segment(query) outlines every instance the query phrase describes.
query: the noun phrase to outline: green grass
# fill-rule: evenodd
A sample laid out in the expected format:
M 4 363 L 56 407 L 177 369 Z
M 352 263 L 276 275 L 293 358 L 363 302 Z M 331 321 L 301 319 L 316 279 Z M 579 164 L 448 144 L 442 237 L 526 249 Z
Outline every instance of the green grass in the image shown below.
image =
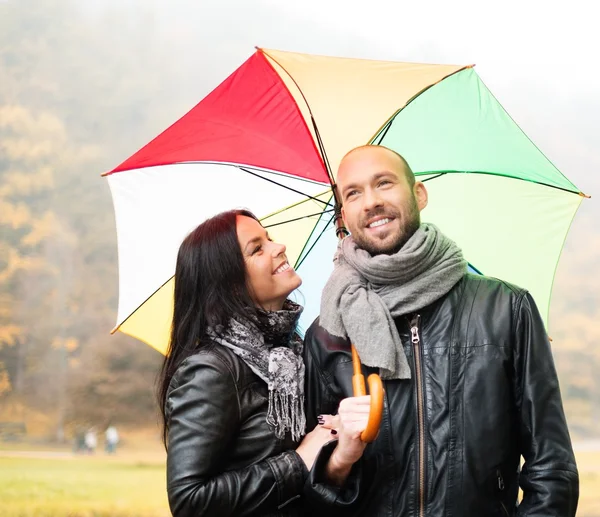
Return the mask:
M 52 453 L 60 453 L 62 457 L 45 458 L 39 457 L 10 457 L 18 453 L 11 447 L 7 447 L 0 454 L 0 517 L 170 517 L 166 496 L 164 452 L 155 446 L 146 448 L 138 444 L 139 448 L 121 451 L 115 456 L 106 456 L 101 452 L 94 456 L 71 455 L 66 449 L 55 449 Z M 600 451 L 578 453 L 581 487 L 578 517 L 600 517 Z M 34 455 L 43 456 L 43 452 L 29 449 Z
M 581 451 L 576 454 L 578 467 L 580 476 L 580 496 L 577 517 L 600 517 L 600 451 Z
M 139 457 L 109 457 L 99 455 L 94 457 L 53 458 L 49 459 L 0 457 L 0 516 L 5 517 L 166 517 L 170 515 L 166 498 L 164 460 L 141 461 Z

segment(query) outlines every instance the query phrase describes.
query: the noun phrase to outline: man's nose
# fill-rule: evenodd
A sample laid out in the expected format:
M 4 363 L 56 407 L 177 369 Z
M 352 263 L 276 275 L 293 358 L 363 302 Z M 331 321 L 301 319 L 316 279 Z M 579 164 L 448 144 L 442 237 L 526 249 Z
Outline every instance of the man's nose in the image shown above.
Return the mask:
M 375 189 L 365 189 L 363 196 L 363 211 L 370 211 L 373 209 L 382 205 L 382 201 L 380 197 Z

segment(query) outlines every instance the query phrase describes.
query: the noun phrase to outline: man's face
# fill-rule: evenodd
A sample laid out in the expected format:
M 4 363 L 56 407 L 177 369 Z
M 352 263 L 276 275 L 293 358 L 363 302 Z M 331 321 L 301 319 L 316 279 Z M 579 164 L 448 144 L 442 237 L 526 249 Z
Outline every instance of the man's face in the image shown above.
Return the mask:
M 357 245 L 373 255 L 395 253 L 403 246 L 418 228 L 420 224 L 420 210 L 427 205 L 427 195 L 424 185 L 418 181 L 412 189 L 407 178 L 405 164 L 395 154 L 384 148 L 374 146 L 358 149 L 346 156 L 340 165 L 337 178 L 338 191 L 342 202 L 342 216 Z

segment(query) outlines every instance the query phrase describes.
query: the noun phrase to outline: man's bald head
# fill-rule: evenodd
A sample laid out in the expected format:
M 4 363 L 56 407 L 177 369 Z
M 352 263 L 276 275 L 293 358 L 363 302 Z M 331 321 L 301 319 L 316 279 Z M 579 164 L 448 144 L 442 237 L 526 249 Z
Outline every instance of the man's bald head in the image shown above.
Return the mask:
M 409 185 L 411 189 L 414 187 L 416 181 L 415 176 L 410 166 L 404 157 L 397 152 L 387 147 L 379 145 L 368 144 L 356 147 L 345 154 L 340 163 L 340 169 L 342 168 L 342 164 L 347 160 L 358 154 L 367 152 L 384 153 L 390 153 L 394 159 L 398 160 L 399 169 L 404 173 Z

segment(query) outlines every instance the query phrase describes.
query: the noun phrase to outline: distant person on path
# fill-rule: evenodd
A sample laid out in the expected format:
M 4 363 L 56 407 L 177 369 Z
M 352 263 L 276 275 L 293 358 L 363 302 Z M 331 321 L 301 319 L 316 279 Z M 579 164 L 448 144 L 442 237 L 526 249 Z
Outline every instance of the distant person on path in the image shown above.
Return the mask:
M 84 452 L 87 450 L 85 442 L 85 432 L 82 426 L 79 425 L 75 428 L 74 445 L 73 449 L 75 453 L 79 453 Z
M 94 454 L 96 450 L 97 444 L 97 434 L 95 428 L 91 427 L 86 433 L 85 438 L 85 443 L 86 449 L 89 454 Z
M 119 435 L 117 430 L 114 425 L 109 425 L 105 432 L 105 449 L 108 454 L 112 454 L 116 452 L 116 448 L 119 441 Z

